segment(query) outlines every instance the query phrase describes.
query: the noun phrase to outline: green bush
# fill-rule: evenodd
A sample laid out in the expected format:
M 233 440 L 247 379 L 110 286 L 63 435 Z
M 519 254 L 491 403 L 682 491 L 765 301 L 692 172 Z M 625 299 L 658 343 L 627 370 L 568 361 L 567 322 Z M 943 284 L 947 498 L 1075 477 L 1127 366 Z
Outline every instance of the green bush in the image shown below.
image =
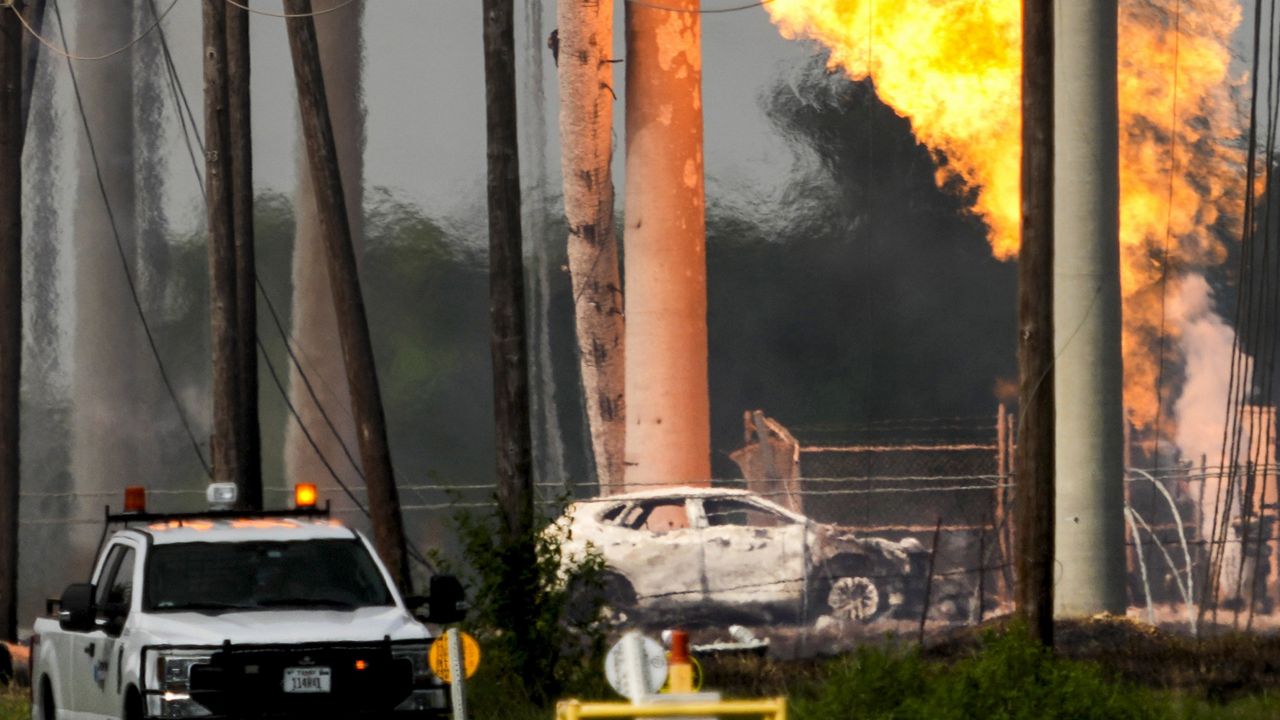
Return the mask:
M 1018 628 L 1004 633 L 988 633 L 981 651 L 950 664 L 925 661 L 915 648 L 865 648 L 846 659 L 834 661 L 825 676 L 794 700 L 795 717 L 802 720 L 853 716 L 887 720 L 930 719 L 1051 720 L 1057 718 L 1077 720 L 1120 720 L 1161 717 L 1149 691 L 1108 679 L 1096 665 L 1057 659 Z
M 469 612 L 465 625 L 481 642 L 484 660 L 468 692 L 475 718 L 500 717 L 509 720 L 523 717 L 520 708 L 528 708 L 532 718 L 567 691 L 589 693 L 602 691 L 601 667 L 606 626 L 600 615 L 605 564 L 599 552 L 589 551 L 585 557 L 565 557 L 562 537 L 553 532 L 533 531 L 526 536 L 508 540 L 498 512 L 486 515 L 461 514 L 454 519 L 465 564 L 460 574 L 468 585 Z

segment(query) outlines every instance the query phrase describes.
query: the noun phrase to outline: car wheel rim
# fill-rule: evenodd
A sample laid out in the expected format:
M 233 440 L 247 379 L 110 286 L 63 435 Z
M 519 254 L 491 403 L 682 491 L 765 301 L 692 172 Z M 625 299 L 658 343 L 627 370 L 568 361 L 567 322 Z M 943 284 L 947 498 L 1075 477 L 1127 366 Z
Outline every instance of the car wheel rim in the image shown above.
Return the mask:
M 845 616 L 858 621 L 867 621 L 875 614 L 879 604 L 879 595 L 875 586 L 869 579 L 862 577 L 843 577 L 833 583 L 828 595 L 827 602 L 837 616 Z

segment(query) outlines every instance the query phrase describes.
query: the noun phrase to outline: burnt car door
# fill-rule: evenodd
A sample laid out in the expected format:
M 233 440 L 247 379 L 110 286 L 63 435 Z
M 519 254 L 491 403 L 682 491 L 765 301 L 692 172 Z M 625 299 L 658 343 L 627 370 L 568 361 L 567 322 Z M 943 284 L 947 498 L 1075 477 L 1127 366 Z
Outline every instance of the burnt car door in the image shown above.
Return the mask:
M 678 496 L 637 500 L 624 507 L 614 521 L 618 530 L 611 533 L 604 550 L 608 562 L 631 582 L 638 601 L 643 605 L 674 605 L 700 601 L 704 594 L 702 549 L 699 531 L 691 522 L 686 499 Z
M 701 498 L 701 510 L 706 519 L 703 534 L 708 598 L 718 604 L 749 606 L 770 605 L 793 605 L 803 592 L 805 584 L 804 552 L 805 522 L 748 496 L 728 496 Z

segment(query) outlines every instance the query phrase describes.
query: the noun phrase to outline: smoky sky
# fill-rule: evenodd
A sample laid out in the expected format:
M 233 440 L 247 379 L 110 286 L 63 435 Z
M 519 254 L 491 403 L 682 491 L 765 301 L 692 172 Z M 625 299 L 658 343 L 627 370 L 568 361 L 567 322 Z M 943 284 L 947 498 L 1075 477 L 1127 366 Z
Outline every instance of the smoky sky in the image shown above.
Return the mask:
M 997 379 L 1015 377 L 1015 265 L 992 260 L 983 223 L 967 212 L 969 199 L 960 188 L 938 189 L 934 182 L 935 160 L 912 136 L 909 124 L 876 98 L 872 85 L 827 72 L 824 59 L 816 56 L 791 78 L 767 91 L 761 99 L 777 132 L 794 145 L 798 159 L 780 202 L 765 212 L 747 214 L 711 197 L 708 245 L 712 400 L 717 457 L 741 438 L 741 411 L 760 406 L 805 439 L 806 428 L 856 425 L 873 419 L 995 414 Z

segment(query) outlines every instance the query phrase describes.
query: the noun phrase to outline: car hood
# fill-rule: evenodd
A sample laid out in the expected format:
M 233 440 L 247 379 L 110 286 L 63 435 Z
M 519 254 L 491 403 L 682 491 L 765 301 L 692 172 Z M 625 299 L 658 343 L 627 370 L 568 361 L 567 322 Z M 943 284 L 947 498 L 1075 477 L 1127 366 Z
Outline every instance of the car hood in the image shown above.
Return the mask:
M 874 561 L 886 564 L 904 572 L 910 568 L 909 555 L 918 551 L 919 542 L 898 542 L 876 537 L 866 537 L 857 533 L 851 528 L 816 523 L 812 525 L 815 536 L 815 549 L 821 555 L 829 557 L 842 552 L 852 552 L 865 556 Z
M 213 613 L 191 612 L 153 613 L 141 616 L 135 629 L 147 644 L 186 645 L 219 645 L 227 641 L 233 644 L 281 644 L 327 642 L 376 642 L 388 637 L 392 640 L 430 639 L 431 633 L 400 607 L 370 607 L 350 610 L 320 610 L 282 609 Z

